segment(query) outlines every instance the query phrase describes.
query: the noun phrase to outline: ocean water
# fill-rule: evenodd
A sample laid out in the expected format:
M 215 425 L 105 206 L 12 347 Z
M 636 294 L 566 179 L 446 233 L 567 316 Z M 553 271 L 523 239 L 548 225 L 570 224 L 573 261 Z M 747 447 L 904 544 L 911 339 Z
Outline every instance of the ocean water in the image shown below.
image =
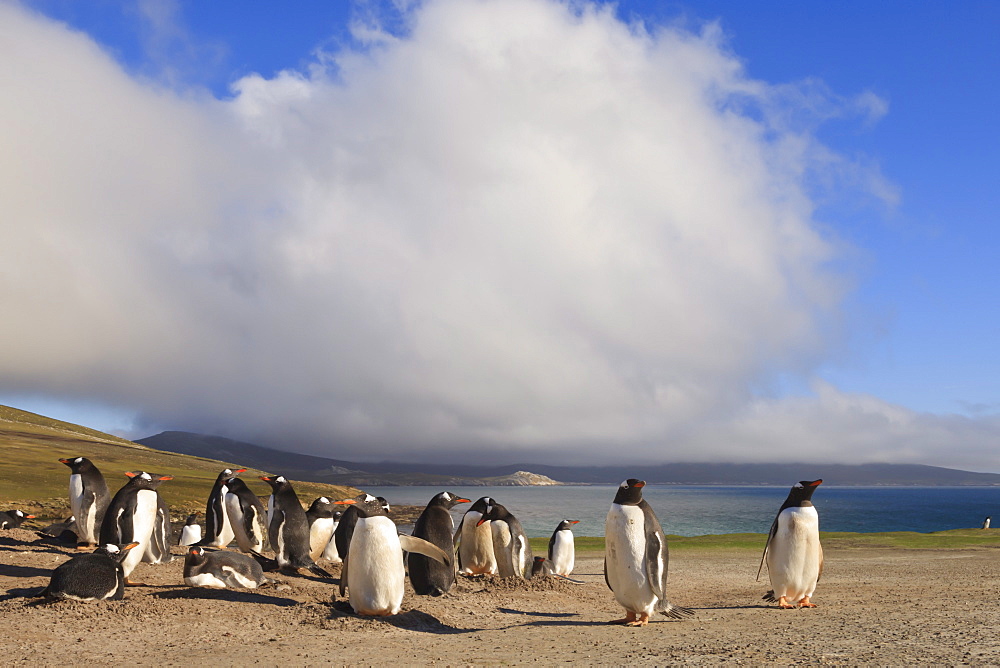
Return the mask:
M 812 498 L 819 513 L 821 530 L 861 532 L 905 531 L 928 532 L 960 528 L 978 528 L 987 514 L 995 518 L 993 525 L 1000 528 L 1000 487 L 820 487 Z M 687 536 L 729 533 L 766 533 L 790 488 L 739 486 L 686 486 L 649 484 L 644 489 L 644 497 L 654 509 L 666 533 Z M 474 501 L 483 496 L 493 497 L 519 519 L 531 537 L 549 536 L 561 519 L 579 519 L 573 531 L 580 536 L 603 536 L 605 516 L 617 490 L 617 485 L 567 486 L 544 487 L 453 487 L 446 490 Z M 369 487 L 365 491 L 385 498 L 392 504 L 423 505 L 443 489 L 436 487 Z M 470 505 L 461 503 L 453 512 L 456 522 Z

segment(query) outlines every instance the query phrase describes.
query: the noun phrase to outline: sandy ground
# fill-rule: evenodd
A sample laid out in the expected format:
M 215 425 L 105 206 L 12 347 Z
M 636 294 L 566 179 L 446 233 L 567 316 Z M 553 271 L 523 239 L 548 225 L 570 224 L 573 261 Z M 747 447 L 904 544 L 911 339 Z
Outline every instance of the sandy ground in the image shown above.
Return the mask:
M 524 582 L 494 578 L 481 581 L 461 580 L 452 593 L 442 598 L 416 597 L 408 590 L 401 615 L 370 620 L 354 616 L 343 602 L 335 602 L 335 584 L 317 577 L 282 577 L 283 585 L 252 591 L 190 589 L 182 584 L 182 558 L 166 565 L 139 565 L 133 577 L 152 586 L 129 587 L 124 601 L 99 603 L 45 602 L 24 596 L 46 584 L 51 570 L 70 556 L 71 550 L 38 541 L 35 532 L 18 529 L 0 533 L 0 569 L 1 665 L 176 665 L 200 663 L 219 665 L 502 665 L 522 663 L 604 665 L 726 664 L 746 665 L 807 663 L 825 665 L 1000 664 L 1000 553 L 995 549 L 944 550 L 828 549 L 824 577 L 813 600 L 821 607 L 809 610 L 779 610 L 759 600 L 768 585 L 754 582 L 759 555 L 743 550 L 676 551 L 671 562 L 671 601 L 697 609 L 695 618 L 678 622 L 661 617 L 645 628 L 626 628 L 605 623 L 623 615 L 603 581 L 600 554 L 578 558 L 579 586 L 553 579 Z

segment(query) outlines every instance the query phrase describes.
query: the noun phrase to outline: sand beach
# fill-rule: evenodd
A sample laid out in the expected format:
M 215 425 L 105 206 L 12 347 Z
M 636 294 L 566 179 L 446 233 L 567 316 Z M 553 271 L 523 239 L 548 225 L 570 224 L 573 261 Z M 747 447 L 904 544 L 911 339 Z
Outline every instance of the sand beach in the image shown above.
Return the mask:
M 441 665 L 717 665 L 807 664 L 822 665 L 1000 664 L 1000 551 L 992 547 L 952 549 L 827 548 L 825 572 L 815 595 L 816 609 L 782 611 L 761 601 L 767 581 L 754 582 L 759 554 L 747 549 L 712 548 L 676 550 L 671 561 L 670 600 L 697 610 L 694 618 L 679 622 L 660 617 L 643 629 L 607 625 L 622 613 L 603 581 L 601 552 L 580 553 L 575 575 L 583 585 L 548 579 L 525 582 L 493 578 L 477 581 L 461 579 L 451 593 L 441 598 L 417 597 L 408 590 L 401 615 L 383 619 L 358 618 L 336 594 L 336 584 L 322 578 L 281 576 L 281 585 L 250 591 L 193 589 L 182 584 L 182 557 L 167 565 L 139 565 L 133 576 L 149 586 L 128 587 L 124 601 L 99 603 L 47 602 L 23 596 L 47 584 L 49 571 L 72 555 L 70 549 L 38 541 L 36 532 L 16 528 L 0 535 L 0 613 L 5 631 L 0 638 L 4 665 L 261 665 L 270 666 Z

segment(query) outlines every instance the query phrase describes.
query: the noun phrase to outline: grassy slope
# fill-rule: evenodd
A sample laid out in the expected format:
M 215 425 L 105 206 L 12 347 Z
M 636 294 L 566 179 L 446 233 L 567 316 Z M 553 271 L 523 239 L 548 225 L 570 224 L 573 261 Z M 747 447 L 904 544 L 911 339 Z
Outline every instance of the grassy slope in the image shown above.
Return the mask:
M 203 511 L 209 491 L 220 470 L 240 466 L 239 462 L 224 462 L 154 450 L 111 435 L 0 405 L 0 509 L 16 507 L 57 517 L 68 515 L 68 478 L 70 471 L 58 459 L 84 456 L 92 460 L 101 470 L 113 494 L 126 480 L 124 471 L 139 470 L 175 477 L 165 483 L 159 489 L 176 516 L 196 510 Z M 296 481 L 295 488 L 304 504 L 321 495 L 344 499 L 359 493 L 354 488 Z M 262 496 L 270 494 L 269 486 L 255 477 L 264 473 L 252 469 L 241 475 L 253 491 Z
M 936 548 L 974 548 L 979 547 L 1000 548 L 1000 529 L 957 529 L 930 533 L 902 532 L 872 533 L 837 532 L 821 532 L 822 543 L 826 549 L 877 548 L 931 549 Z M 693 537 L 667 536 L 671 551 L 680 552 L 691 549 L 736 549 L 761 552 L 766 540 L 766 534 L 745 533 L 697 536 Z M 579 537 L 575 538 L 577 552 L 591 553 L 604 551 L 604 538 Z M 534 553 L 544 555 L 547 549 L 548 538 L 532 538 L 531 543 Z

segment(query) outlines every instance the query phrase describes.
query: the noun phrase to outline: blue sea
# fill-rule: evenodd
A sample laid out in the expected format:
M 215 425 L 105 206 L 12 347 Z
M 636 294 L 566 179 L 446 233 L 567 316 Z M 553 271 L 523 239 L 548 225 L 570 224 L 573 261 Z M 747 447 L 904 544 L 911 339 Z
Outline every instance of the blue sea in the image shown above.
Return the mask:
M 902 531 L 929 532 L 960 528 L 979 528 L 986 515 L 995 516 L 994 526 L 1000 527 L 1000 487 L 820 487 L 814 494 L 813 501 L 819 513 L 821 531 L 871 532 Z M 685 536 L 730 533 L 766 533 L 790 488 L 745 486 L 687 486 L 650 484 L 643 489 L 644 497 L 654 509 L 666 533 Z M 567 486 L 536 487 L 453 487 L 446 490 L 474 501 L 483 496 L 493 497 L 517 517 L 531 537 L 549 536 L 561 519 L 579 519 L 573 531 L 580 536 L 603 536 L 605 516 L 617 490 L 617 485 Z M 409 487 L 368 487 L 365 491 L 385 498 L 392 504 L 425 505 L 442 488 L 413 486 Z M 453 512 L 457 521 L 469 506 L 461 503 Z

